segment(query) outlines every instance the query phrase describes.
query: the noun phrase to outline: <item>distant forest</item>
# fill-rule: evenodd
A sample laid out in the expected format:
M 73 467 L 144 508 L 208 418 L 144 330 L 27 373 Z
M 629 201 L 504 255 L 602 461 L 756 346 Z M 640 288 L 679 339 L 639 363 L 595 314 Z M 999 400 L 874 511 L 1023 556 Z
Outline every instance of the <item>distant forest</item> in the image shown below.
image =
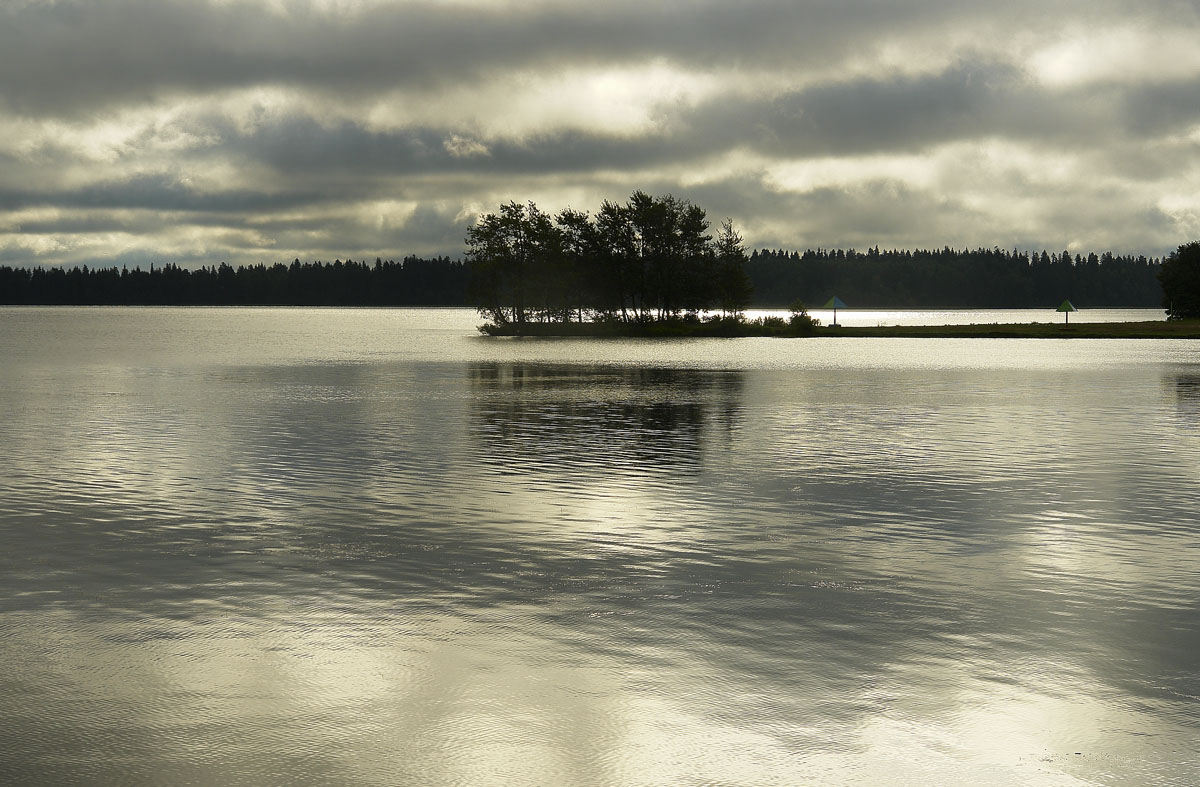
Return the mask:
M 347 261 L 281 264 L 232 267 L 226 264 L 190 270 L 173 264 L 154 266 L 149 270 L 120 268 L 52 268 L 18 269 L 0 266 L 0 304 L 103 305 L 284 305 L 307 306 L 465 306 L 468 281 L 467 264 L 444 257 L 429 259 L 410 256 L 399 262 L 377 259 L 374 263 Z
M 836 250 L 809 250 L 802 253 L 761 250 L 752 253 L 745 267 L 754 287 L 756 306 L 785 306 L 797 297 L 817 307 L 836 294 L 854 308 L 1030 308 L 1053 306 L 1068 298 L 1079 308 L 1156 307 L 1163 305 L 1163 291 L 1158 276 L 1162 259 L 1108 253 L 1081 255 L 1019 252 L 996 249 L 954 250 L 880 251 L 877 247 L 863 252 Z
M 868 250 L 753 251 L 744 266 L 753 288 L 752 305 L 782 308 L 797 299 L 818 307 L 835 293 L 853 308 L 999 308 L 1050 307 L 1069 297 L 1080 308 L 1129 307 L 1161 307 L 1164 295 L 1157 276 L 1161 259 L 1105 254 L 1074 255 L 993 250 L 880 251 L 876 248 Z M 127 305 L 464 306 L 468 305 L 471 264 L 444 257 L 429 259 L 411 256 L 399 260 L 315 262 L 234 267 L 224 264 L 191 270 L 172 264 L 143 268 L 0 268 L 0 304 Z

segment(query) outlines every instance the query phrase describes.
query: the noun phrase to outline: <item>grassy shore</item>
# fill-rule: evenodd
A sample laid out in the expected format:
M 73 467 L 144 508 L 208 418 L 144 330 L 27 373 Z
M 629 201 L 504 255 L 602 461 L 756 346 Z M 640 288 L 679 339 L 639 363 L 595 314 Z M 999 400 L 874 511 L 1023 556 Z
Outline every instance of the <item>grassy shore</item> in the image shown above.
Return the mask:
M 1105 323 L 1076 323 L 982 324 L 931 326 L 819 327 L 816 335 L 829 336 L 931 338 L 1043 338 L 1200 339 L 1200 320 Z
M 499 327 L 485 326 L 481 331 L 492 336 L 592 337 L 777 337 L 784 338 L 809 337 L 969 338 L 1019 338 L 1200 339 L 1200 320 L 1103 323 L 1074 323 L 982 324 L 927 326 L 824 326 L 800 330 L 793 329 L 790 325 L 755 321 L 741 322 L 730 320 L 701 322 L 677 320 L 642 324 L 611 322 L 582 323 L 527 323 L 519 328 L 513 325 Z

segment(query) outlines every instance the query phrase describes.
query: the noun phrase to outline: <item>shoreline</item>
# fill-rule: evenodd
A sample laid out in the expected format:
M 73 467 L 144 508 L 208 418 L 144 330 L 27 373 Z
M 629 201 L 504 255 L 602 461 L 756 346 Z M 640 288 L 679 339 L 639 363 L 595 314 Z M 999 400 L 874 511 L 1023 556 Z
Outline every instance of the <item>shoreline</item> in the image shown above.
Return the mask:
M 792 338 L 848 337 L 869 338 L 993 338 L 1082 339 L 1200 339 L 1200 320 L 1158 321 L 1066 324 L 1054 323 L 881 326 L 821 326 L 796 330 L 787 325 L 763 325 L 755 322 L 735 323 L 690 323 L 682 322 L 635 324 L 609 323 L 527 323 L 518 331 L 515 326 L 485 326 L 480 329 L 487 336 L 521 338 L 740 338 L 759 337 Z
M 1200 320 L 1158 321 L 1066 324 L 1058 323 L 995 324 L 946 325 L 942 326 L 842 326 L 837 328 L 825 326 L 817 329 L 819 336 L 923 338 L 1034 338 L 1057 339 L 1081 338 L 1100 339 L 1106 338 L 1125 339 L 1200 339 Z

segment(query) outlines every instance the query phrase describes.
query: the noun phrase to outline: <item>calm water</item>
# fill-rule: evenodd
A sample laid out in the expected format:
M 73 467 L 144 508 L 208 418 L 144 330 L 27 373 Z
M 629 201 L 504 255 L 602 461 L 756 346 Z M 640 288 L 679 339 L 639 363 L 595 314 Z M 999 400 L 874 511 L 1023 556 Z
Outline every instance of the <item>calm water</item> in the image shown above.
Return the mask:
M 874 785 L 1192 785 L 1200 782 L 1200 343 L 1181 341 L 811 339 L 633 341 L 497 340 L 473 336 L 474 314 L 455 310 L 62 309 L 0 309 L 0 783 L 10 784 L 379 785 Z

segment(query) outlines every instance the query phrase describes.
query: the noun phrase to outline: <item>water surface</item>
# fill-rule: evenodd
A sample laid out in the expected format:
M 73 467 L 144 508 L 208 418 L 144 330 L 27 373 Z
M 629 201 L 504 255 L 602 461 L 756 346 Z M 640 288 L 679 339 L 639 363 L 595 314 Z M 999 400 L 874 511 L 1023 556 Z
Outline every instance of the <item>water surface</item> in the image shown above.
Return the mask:
M 217 309 L 0 309 L 0 665 L 0 779 L 15 784 L 1035 784 L 1193 784 L 1200 780 L 1194 742 L 1200 734 L 1197 521 L 1200 484 L 1200 345 L 1184 341 L 904 339 L 492 340 L 471 333 L 477 317 L 463 310 Z

